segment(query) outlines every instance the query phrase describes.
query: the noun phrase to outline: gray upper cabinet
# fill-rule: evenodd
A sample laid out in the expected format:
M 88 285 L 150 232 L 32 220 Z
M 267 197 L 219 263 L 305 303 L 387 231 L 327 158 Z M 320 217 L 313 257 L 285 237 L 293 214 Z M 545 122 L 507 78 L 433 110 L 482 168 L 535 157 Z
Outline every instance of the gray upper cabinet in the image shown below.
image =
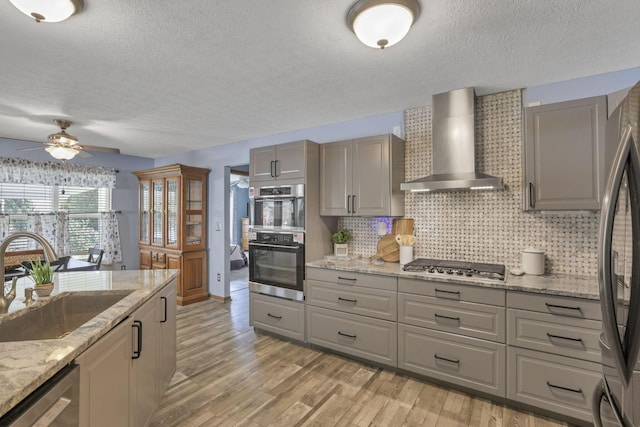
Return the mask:
M 321 183 L 320 187 L 321 215 L 330 216 L 404 216 L 404 194 L 400 189 L 400 184 L 404 179 L 404 141 L 392 135 L 376 136 L 335 142 L 321 145 Z
M 306 157 L 305 148 L 306 140 L 288 143 L 256 148 L 250 150 L 250 182 L 256 182 L 304 178 L 305 176 Z
M 525 121 L 524 161 L 525 175 L 524 205 L 526 210 L 599 210 L 608 173 L 605 155 L 605 125 L 607 118 L 607 104 L 606 95 L 589 98 L 525 108 Z

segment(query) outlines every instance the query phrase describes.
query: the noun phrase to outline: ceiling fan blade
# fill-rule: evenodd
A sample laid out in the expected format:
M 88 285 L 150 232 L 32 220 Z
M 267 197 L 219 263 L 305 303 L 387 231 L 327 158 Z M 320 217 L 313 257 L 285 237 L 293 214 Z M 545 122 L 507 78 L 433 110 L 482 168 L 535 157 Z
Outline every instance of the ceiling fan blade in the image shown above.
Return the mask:
M 94 156 L 90 153 L 83 150 L 79 150 L 79 151 L 76 155 L 79 157 L 86 158 Z
M 119 154 L 120 150 L 116 148 L 104 147 L 98 146 L 94 146 L 86 145 L 82 144 L 83 149 L 87 150 L 103 152 Z
M 43 147 L 33 147 L 18 149 L 15 150 L 17 151 L 32 151 L 44 149 L 47 147 L 45 146 L 41 146 Z

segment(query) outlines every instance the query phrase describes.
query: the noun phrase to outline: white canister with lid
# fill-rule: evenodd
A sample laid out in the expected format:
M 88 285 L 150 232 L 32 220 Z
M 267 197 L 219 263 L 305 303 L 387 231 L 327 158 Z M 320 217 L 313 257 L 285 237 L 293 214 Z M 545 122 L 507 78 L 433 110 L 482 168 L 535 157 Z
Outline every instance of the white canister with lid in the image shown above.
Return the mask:
M 543 275 L 545 272 L 545 254 L 543 250 L 535 248 L 528 248 L 523 250 L 521 255 L 522 257 L 522 269 L 525 274 L 534 275 Z

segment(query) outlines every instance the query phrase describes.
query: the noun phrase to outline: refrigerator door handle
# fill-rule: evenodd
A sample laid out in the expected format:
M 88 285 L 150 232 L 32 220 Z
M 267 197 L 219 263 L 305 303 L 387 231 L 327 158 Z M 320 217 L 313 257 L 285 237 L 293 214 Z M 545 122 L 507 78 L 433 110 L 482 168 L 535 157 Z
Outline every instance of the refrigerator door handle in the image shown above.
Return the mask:
M 601 405 L 602 401 L 605 396 L 604 383 L 602 379 L 594 389 L 592 397 L 591 407 L 592 409 L 592 415 L 594 423 L 594 427 L 603 427 L 602 419 L 601 414 Z
M 617 281 L 613 279 L 615 273 L 612 268 L 612 248 L 614 219 L 619 192 L 623 175 L 629 156 L 632 143 L 631 127 L 627 127 L 624 131 L 612 166 L 607 185 L 603 198 L 598 239 L 598 248 L 600 252 L 598 256 L 598 272 L 603 328 L 606 338 L 611 350 L 613 360 L 626 388 L 631 377 L 633 366 L 630 371 L 627 366 L 623 347 L 618 331 L 616 311 L 617 307 Z
M 638 145 L 640 141 L 634 141 L 633 135 L 629 137 L 632 141 L 630 151 L 630 162 L 627 174 L 629 185 L 629 194 L 633 241 L 632 256 L 632 268 L 630 280 L 630 292 L 628 304 L 628 311 L 625 334 L 625 348 L 626 366 L 630 380 L 640 355 L 640 149 Z

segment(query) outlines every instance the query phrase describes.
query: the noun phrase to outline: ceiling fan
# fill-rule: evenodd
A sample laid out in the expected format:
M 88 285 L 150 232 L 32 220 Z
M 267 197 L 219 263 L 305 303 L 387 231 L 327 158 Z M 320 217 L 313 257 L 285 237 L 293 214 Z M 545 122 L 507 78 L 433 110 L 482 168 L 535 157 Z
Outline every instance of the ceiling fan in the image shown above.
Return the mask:
M 54 121 L 60 128 L 60 132 L 48 135 L 48 141 L 42 143 L 46 147 L 37 147 L 18 149 L 18 151 L 29 151 L 43 149 L 47 151 L 53 157 L 59 160 L 69 160 L 77 155 L 80 157 L 91 157 L 92 155 L 84 150 L 98 151 L 119 154 L 120 150 L 116 148 L 102 147 L 98 146 L 80 145 L 76 137 L 67 133 L 66 129 L 71 126 L 72 122 L 68 120 L 60 119 L 54 119 Z

